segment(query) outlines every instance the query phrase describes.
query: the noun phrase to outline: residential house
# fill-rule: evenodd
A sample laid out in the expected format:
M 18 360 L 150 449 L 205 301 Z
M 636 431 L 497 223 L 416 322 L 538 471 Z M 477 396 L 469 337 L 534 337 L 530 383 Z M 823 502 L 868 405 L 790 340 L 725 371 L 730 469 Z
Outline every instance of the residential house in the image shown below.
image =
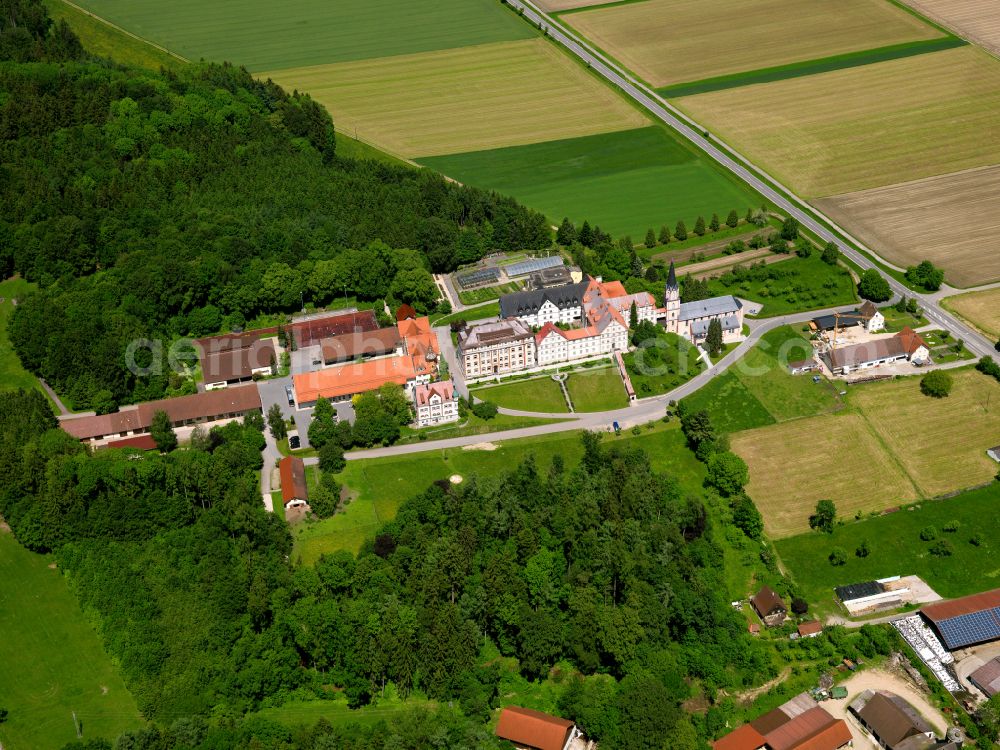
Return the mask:
M 713 743 L 713 750 L 838 750 L 852 745 L 853 739 L 849 728 L 844 720 L 834 718 L 807 693 L 803 693 L 775 709 L 740 727 Z
M 495 731 L 496 736 L 511 743 L 520 750 L 568 750 L 577 738 L 581 737 L 581 732 L 571 721 L 530 709 L 514 706 L 509 706 L 502 709 Z
M 459 335 L 458 346 L 458 357 L 463 366 L 465 378 L 472 379 L 521 371 L 535 366 L 536 358 L 535 338 L 527 324 L 515 318 L 465 328 Z
M 875 368 L 887 364 L 903 361 L 922 363 L 929 361 L 929 348 L 919 335 L 907 327 L 894 336 L 875 339 L 870 341 L 853 345 L 829 349 L 822 355 L 832 373 L 845 375 L 855 372 Z
M 414 400 L 416 411 L 416 423 L 418 427 L 425 427 L 433 425 L 454 422 L 459 419 L 458 403 L 453 383 L 450 379 L 430 384 L 420 384 L 414 387 Z
M 787 617 L 787 609 L 784 603 L 777 593 L 765 585 L 750 601 L 754 609 L 767 627 L 781 626 Z
M 302 459 L 294 456 L 285 456 L 279 462 L 279 471 L 281 486 L 282 500 L 285 507 L 303 506 L 308 504 L 308 489 L 306 479 L 305 465 Z

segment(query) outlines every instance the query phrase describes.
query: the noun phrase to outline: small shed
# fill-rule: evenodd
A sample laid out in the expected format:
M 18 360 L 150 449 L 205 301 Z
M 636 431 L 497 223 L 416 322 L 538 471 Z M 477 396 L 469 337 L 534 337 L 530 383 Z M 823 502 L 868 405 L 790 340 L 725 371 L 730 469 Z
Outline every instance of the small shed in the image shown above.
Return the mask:
M 822 624 L 819 619 L 800 623 L 797 629 L 799 637 L 815 637 L 821 634 L 823 630 Z

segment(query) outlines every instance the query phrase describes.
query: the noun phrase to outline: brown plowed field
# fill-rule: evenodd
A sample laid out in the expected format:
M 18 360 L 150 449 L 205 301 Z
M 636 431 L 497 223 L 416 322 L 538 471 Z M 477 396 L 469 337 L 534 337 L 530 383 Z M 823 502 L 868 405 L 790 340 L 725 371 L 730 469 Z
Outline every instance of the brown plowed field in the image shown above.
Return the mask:
M 973 286 L 1000 280 L 1000 253 L 997 248 L 1000 231 L 1000 165 L 959 172 L 870 190 L 850 193 L 814 201 L 821 210 L 877 251 L 888 261 L 901 266 L 914 265 L 926 259 L 943 268 L 948 282 L 959 287 Z
M 995 0 L 904 0 L 909 5 L 919 12 L 954 31 L 961 36 L 995 53 L 1000 55 L 1000 4 Z

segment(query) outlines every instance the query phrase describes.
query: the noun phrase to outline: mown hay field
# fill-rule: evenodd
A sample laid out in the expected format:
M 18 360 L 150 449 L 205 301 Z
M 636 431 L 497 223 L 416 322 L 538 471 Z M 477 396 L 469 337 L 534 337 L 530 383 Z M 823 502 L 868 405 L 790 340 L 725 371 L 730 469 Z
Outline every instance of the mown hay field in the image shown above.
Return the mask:
M 486 149 L 641 127 L 649 122 L 644 115 L 545 40 L 534 39 L 403 56 L 275 71 L 266 74 L 284 87 L 306 91 L 329 110 L 337 127 L 351 134 L 355 130 L 391 152 L 406 156 L 428 156 Z
M 57 748 L 76 739 L 73 711 L 82 725 L 84 739 L 99 737 L 114 738 L 126 729 L 142 727 L 144 722 L 119 673 L 59 571 L 50 566 L 51 557 L 34 554 L 20 546 L 9 531 L 0 529 L 0 643 L 0 699 L 10 715 L 0 726 L 0 743 L 6 748 Z
M 996 473 L 996 464 L 986 456 L 986 450 L 996 444 L 1000 429 L 1000 384 L 972 370 L 953 371 L 954 387 L 950 396 L 935 400 L 921 394 L 917 377 L 855 387 L 850 392 L 851 413 L 795 420 L 731 435 L 733 448 L 750 466 L 748 492 L 762 513 L 768 533 L 776 539 L 808 531 L 808 519 L 819 499 L 833 499 L 841 517 L 847 518 L 953 492 L 988 482 Z
M 680 218 L 691 228 L 697 216 L 711 217 L 712 212 L 724 217 L 732 208 L 745 215 L 747 207 L 760 205 L 762 199 L 747 186 L 726 173 L 663 128 L 651 127 L 491 150 L 418 159 L 422 163 L 465 184 L 499 190 L 546 214 L 556 224 L 565 216 L 578 224 L 586 219 L 614 235 L 641 239 L 648 228 L 667 224 L 672 228 Z
M 943 303 L 946 308 L 956 313 L 990 336 L 1000 339 L 1000 288 L 977 292 L 972 292 L 947 298 Z
M 1000 162 L 1000 62 L 973 46 L 964 47 L 783 81 L 686 97 L 677 100 L 678 106 L 801 195 L 814 198 L 873 188 Z
M 865 420 L 858 413 L 801 419 L 738 433 L 731 436 L 732 449 L 746 461 L 750 469 L 750 481 L 746 489 L 763 516 L 766 530 L 771 538 L 778 539 L 809 531 L 808 520 L 819 500 L 833 499 L 841 516 L 852 517 L 858 512 L 868 513 L 915 500 L 918 496 L 916 489 L 893 458 L 885 451 Z
M 902 266 L 914 265 L 924 260 L 930 260 L 945 270 L 947 281 L 954 286 L 967 287 L 1000 280 L 1000 254 L 995 251 L 994 243 L 1000 229 L 1000 165 L 963 171 L 890 186 L 840 195 L 815 201 L 820 209 L 867 244 L 878 249 L 880 255 L 890 262 Z
M 942 399 L 931 399 L 920 392 L 918 378 L 911 378 L 870 385 L 856 390 L 851 399 L 927 498 L 988 482 L 997 474 L 997 465 L 985 453 L 1000 442 L 1000 383 L 971 369 L 952 373 L 954 385 L 951 395 Z
M 81 7 L 135 34 L 192 60 L 228 61 L 245 66 L 253 72 L 437 50 L 501 41 L 532 38 L 537 33 L 508 9 L 494 0 L 436 0 L 432 3 L 416 3 L 397 0 L 287 0 L 279 3 L 268 0 L 246 0 L 237 4 L 196 0 L 173 0 L 169 3 L 139 2 L 132 0 L 77 0 Z
M 941 32 L 912 15 L 884 0 L 841 0 L 831 3 L 808 0 L 698 0 L 648 0 L 567 14 L 563 20 L 655 87 L 770 67 L 942 36 Z
M 927 17 L 953 30 L 962 36 L 996 53 L 1000 53 L 1000 4 L 993 0 L 903 0 L 910 6 Z

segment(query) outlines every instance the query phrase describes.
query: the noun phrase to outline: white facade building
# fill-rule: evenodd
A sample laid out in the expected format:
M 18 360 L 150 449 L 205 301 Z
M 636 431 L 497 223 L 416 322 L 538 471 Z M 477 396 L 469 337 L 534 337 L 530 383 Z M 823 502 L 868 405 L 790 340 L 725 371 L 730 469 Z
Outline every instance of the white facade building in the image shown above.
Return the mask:
M 492 323 L 484 324 L 468 328 L 459 335 L 458 354 L 466 378 L 471 379 L 515 372 L 534 367 L 536 358 L 534 334 L 525 323 L 515 318 Z
M 454 383 L 450 380 L 429 384 L 420 384 L 415 386 L 413 393 L 416 410 L 416 423 L 418 427 L 424 427 L 458 421 L 459 417 L 458 402 L 454 392 Z

